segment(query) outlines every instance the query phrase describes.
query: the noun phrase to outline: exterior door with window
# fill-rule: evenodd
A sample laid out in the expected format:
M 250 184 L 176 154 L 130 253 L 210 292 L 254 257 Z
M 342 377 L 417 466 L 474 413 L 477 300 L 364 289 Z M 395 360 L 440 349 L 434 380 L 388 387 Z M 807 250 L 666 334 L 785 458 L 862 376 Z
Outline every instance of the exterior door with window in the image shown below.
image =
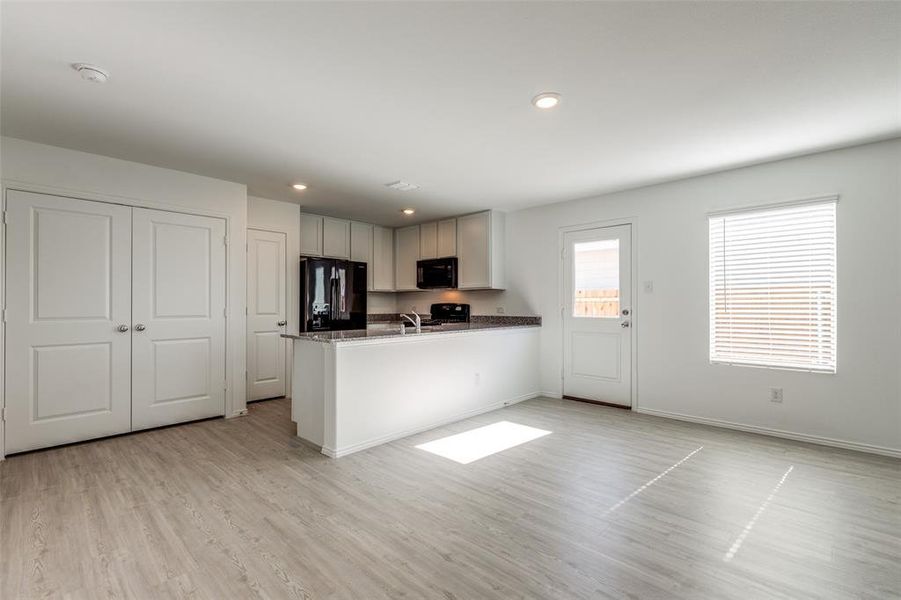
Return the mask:
M 563 311 L 564 351 L 563 396 L 631 407 L 632 385 L 631 242 L 631 225 L 619 225 L 564 233 L 564 301 Z

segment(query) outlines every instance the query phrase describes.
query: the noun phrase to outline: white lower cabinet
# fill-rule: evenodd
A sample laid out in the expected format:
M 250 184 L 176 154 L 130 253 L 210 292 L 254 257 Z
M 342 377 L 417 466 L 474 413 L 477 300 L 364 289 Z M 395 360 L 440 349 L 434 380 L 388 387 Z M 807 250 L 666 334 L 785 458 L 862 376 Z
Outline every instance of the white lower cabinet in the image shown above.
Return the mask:
M 224 414 L 225 388 L 225 220 L 9 190 L 7 194 L 6 428 L 5 451 L 9 453 L 57 445 L 150 427 Z

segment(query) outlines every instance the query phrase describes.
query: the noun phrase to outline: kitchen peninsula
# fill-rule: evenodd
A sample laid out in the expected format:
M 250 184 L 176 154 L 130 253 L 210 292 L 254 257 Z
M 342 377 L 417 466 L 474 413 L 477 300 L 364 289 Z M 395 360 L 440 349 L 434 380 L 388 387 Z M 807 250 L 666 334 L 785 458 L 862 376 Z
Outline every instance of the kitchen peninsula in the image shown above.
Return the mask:
M 402 332 L 399 324 L 375 325 L 363 330 L 314 332 L 283 336 L 293 340 L 292 419 L 297 425 L 297 435 L 331 457 L 338 457 L 540 395 L 538 374 L 540 317 L 507 318 L 501 320 L 477 319 L 470 323 L 456 323 L 424 328 L 418 334 L 413 326 Z

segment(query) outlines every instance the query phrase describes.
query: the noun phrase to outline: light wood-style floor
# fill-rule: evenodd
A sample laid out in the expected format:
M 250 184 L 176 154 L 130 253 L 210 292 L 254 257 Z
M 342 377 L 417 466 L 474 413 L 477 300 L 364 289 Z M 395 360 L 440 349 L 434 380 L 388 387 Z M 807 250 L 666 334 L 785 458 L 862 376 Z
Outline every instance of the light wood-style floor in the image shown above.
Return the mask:
M 294 441 L 287 400 L 251 404 L 248 418 L 204 422 L 12 457 L 0 466 L 0 580 L 0 598 L 34 598 L 416 598 L 469 599 L 512 598 L 739 598 L 901 598 L 901 461 L 682 423 L 569 401 L 537 399 L 333 461 Z M 554 433 L 465 466 L 417 449 L 414 445 L 501 420 L 547 429 Z

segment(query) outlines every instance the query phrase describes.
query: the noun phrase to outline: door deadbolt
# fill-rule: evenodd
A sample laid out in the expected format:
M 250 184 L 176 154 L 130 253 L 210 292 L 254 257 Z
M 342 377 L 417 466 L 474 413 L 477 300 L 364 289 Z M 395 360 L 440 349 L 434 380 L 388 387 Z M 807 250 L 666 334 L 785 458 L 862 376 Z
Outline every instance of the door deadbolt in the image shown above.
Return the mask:
M 626 308 L 623 308 L 621 312 L 622 316 L 626 316 L 630 315 L 630 309 Z

